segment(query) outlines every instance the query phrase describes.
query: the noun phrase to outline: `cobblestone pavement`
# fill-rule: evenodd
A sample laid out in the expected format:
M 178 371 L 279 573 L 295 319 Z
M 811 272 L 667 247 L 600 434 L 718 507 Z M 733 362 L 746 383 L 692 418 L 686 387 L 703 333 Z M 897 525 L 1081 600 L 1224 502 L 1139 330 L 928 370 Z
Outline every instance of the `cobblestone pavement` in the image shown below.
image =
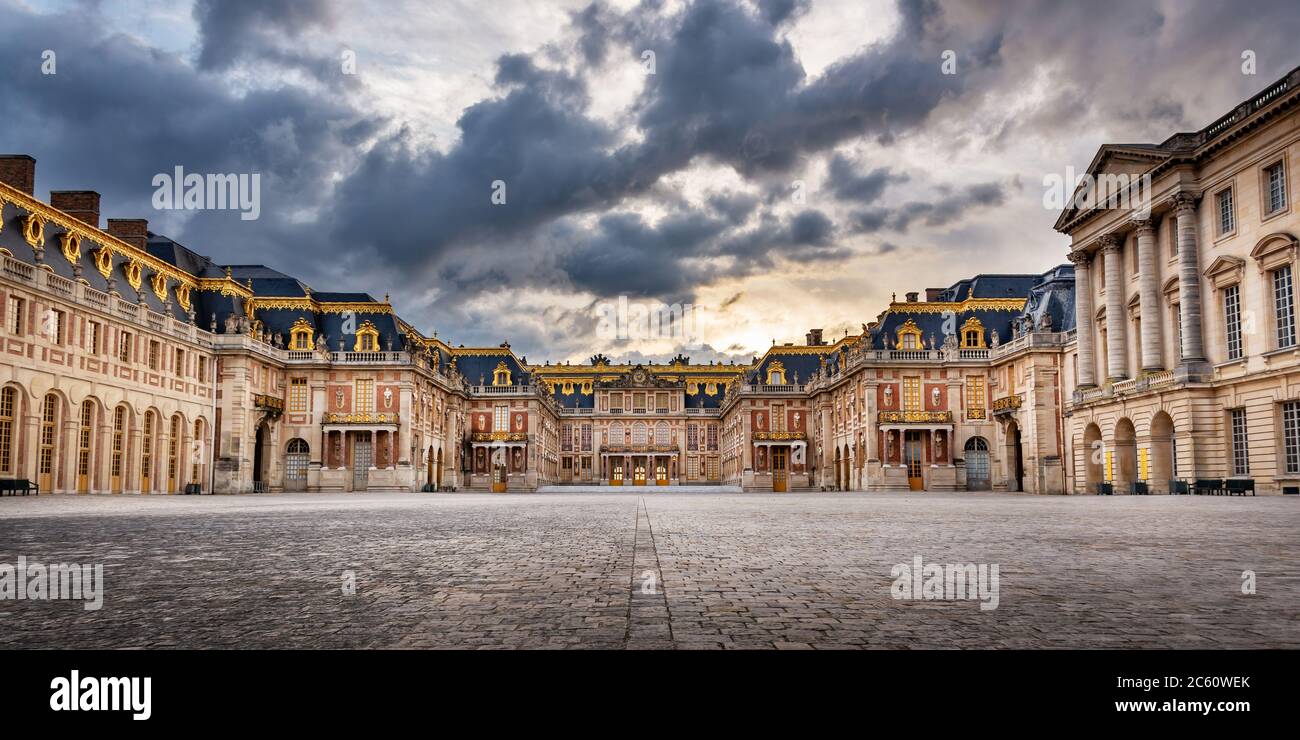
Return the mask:
M 0 563 L 103 563 L 106 584 L 103 609 L 91 612 L 72 601 L 0 601 L 0 647 L 237 648 L 829 648 L 1300 647 L 1300 500 L 1293 497 L 1044 497 L 990 494 L 759 494 L 643 491 L 518 494 L 301 494 L 183 497 L 0 497 Z M 928 563 L 999 564 L 999 608 L 981 612 L 978 602 L 891 599 L 892 567 L 920 555 Z M 1257 594 L 1241 594 L 1242 572 L 1256 572 Z M 342 589 L 346 572 L 355 574 L 355 595 Z

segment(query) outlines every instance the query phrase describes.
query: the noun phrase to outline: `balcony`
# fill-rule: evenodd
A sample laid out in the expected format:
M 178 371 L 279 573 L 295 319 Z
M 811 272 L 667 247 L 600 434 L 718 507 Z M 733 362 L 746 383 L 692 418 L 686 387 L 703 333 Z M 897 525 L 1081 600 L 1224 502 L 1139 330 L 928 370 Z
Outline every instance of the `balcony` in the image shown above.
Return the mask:
M 1176 386 L 1179 382 L 1174 370 L 1164 370 L 1146 374 L 1137 378 L 1128 379 L 1088 389 L 1076 389 L 1073 396 L 1073 404 L 1078 405 L 1091 403 L 1097 401 L 1124 397 Z
M 804 441 L 808 438 L 804 432 L 792 431 L 756 431 L 752 435 L 754 441 Z
M 878 423 L 883 424 L 952 424 L 952 413 L 948 411 L 878 411 Z
M 342 412 L 326 412 L 323 416 L 323 423 L 338 425 L 398 425 L 400 416 L 396 413 L 370 412 L 358 412 L 354 413 Z
M 1002 397 L 994 400 L 991 406 L 991 410 L 995 415 L 1009 413 L 1013 412 L 1021 407 L 1023 399 L 1019 394 L 1015 394 Z
M 470 435 L 471 442 L 483 443 L 498 442 L 525 442 L 529 439 L 527 433 L 515 432 L 477 432 Z

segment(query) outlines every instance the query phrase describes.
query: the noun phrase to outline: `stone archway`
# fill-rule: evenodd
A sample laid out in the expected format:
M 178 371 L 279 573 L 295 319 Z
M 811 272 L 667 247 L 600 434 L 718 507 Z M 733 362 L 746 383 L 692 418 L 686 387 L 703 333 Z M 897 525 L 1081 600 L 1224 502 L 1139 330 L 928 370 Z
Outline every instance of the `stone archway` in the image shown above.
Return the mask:
M 1114 449 L 1112 461 L 1112 474 L 1116 492 L 1130 492 L 1131 484 L 1139 480 L 1137 466 L 1136 437 L 1134 426 L 1131 420 L 1127 418 L 1121 418 L 1116 424 L 1114 434 Z
M 1105 471 L 1103 466 L 1104 452 L 1104 444 L 1099 426 L 1095 423 L 1089 423 L 1085 429 L 1083 437 L 1083 446 L 1086 492 L 1096 493 L 1098 484 L 1105 482 Z
M 1152 418 L 1150 430 L 1150 458 L 1148 476 L 1154 487 L 1167 492 L 1169 483 L 1177 477 L 1176 466 L 1176 446 L 1173 421 L 1169 414 L 1160 410 Z
M 1022 450 L 1022 432 L 1016 420 L 1009 420 L 1005 429 L 1005 448 L 1006 452 L 1004 459 L 1007 466 L 1007 490 L 1013 492 L 1019 492 L 1024 490 L 1023 480 L 1024 476 L 1024 470 Z

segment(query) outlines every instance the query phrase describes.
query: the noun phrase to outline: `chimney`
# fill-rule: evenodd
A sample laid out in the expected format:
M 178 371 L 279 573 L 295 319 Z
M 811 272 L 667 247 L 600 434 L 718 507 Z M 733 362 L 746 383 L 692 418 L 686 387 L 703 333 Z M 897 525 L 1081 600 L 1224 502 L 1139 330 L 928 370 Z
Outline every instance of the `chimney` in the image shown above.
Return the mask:
M 100 194 L 94 191 L 50 191 L 50 205 L 55 208 L 95 228 L 99 228 L 100 202 Z
M 15 154 L 0 155 L 0 181 L 24 192 L 29 195 L 34 195 L 35 159 L 29 155 Z
M 107 219 L 107 233 L 142 250 L 146 248 L 148 229 L 148 223 L 146 219 Z
M 806 336 L 806 344 L 809 346 L 819 346 L 824 343 L 822 338 L 823 330 L 819 328 L 820 329 L 810 329 Z
M 918 292 L 907 292 L 906 295 L 906 301 L 914 303 L 914 302 L 918 302 Z
M 943 288 L 926 288 L 926 302 L 932 302 L 939 301 L 940 297 L 944 290 Z

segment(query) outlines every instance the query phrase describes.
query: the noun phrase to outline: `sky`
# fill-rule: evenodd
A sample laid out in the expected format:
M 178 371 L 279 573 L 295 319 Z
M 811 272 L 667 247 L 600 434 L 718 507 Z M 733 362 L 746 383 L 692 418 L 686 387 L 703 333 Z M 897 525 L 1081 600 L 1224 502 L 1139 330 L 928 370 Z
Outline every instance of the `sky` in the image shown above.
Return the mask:
M 1102 143 L 1161 142 L 1176 131 L 1198 130 L 1299 64 L 1300 7 L 1293 1 L 1126 0 L 1083 3 L 909 0 L 546 0 L 193 2 L 0 0 L 0 151 L 37 158 L 37 193 L 86 188 L 102 193 L 101 218 L 148 218 L 152 229 L 224 264 L 262 263 L 300 278 L 317 290 L 389 294 L 401 317 L 454 345 L 494 346 L 504 341 L 533 361 L 583 362 L 598 351 L 617 361 L 663 360 L 681 352 L 696 362 L 747 360 L 775 342 L 800 341 L 811 327 L 834 339 L 875 319 L 894 295 L 944 286 L 977 273 L 1038 273 L 1064 262 L 1069 240 L 1051 229 L 1058 213 L 1044 203 L 1045 178 L 1083 172 Z M 259 218 L 244 220 L 236 210 L 156 209 L 154 177 L 179 167 L 190 173 L 259 174 Z M 618 305 L 676 308 L 694 319 L 689 336 L 608 321 Z

